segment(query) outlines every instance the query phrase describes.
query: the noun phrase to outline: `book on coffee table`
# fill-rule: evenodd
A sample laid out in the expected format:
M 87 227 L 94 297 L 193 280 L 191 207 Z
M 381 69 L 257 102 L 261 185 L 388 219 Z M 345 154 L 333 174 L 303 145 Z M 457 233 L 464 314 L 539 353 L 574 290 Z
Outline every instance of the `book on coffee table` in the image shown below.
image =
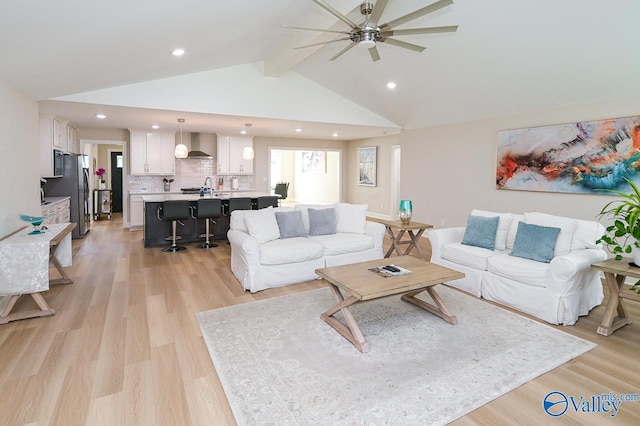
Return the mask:
M 389 277 L 403 275 L 411 273 L 411 271 L 407 269 L 393 264 L 381 266 L 379 267 L 369 268 L 369 270 L 383 277 Z

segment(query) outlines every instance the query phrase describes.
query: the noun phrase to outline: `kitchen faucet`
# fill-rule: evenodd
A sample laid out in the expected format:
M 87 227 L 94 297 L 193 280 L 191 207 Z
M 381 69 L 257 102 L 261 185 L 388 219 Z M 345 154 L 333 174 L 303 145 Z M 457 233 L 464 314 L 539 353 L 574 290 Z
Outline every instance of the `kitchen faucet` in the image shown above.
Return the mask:
M 211 177 L 209 176 L 208 175 L 205 179 L 205 180 L 203 185 L 206 191 L 207 188 L 212 191 L 213 190 L 213 186 Z M 209 187 L 207 187 L 207 181 L 209 181 Z

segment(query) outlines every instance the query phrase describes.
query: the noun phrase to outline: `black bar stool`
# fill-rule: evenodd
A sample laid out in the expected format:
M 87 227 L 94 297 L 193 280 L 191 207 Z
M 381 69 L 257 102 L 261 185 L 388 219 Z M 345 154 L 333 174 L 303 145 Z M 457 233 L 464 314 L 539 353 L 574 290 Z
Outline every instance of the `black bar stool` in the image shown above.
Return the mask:
M 281 182 L 276 184 L 274 191 L 275 194 L 280 195 L 279 202 L 280 203 L 281 201 L 286 199 L 288 195 L 289 182 Z
M 172 200 L 170 201 L 165 201 L 162 206 L 158 207 L 157 215 L 160 220 L 168 221 L 172 221 L 172 236 L 167 238 L 172 240 L 171 246 L 161 250 L 164 252 L 176 252 L 186 250 L 186 247 L 176 245 L 176 240 L 180 238 L 177 234 L 177 225 L 178 221 L 189 219 L 190 215 L 189 201 L 183 200 Z
M 229 198 L 228 203 L 226 216 L 230 216 L 234 210 L 252 210 L 252 205 L 251 198 L 247 197 L 240 197 L 236 198 Z
M 201 237 L 205 237 L 205 242 L 196 246 L 199 248 L 207 249 L 213 247 L 218 247 L 219 244 L 211 243 L 209 238 L 214 236 L 214 234 L 210 232 L 210 222 L 216 223 L 214 219 L 221 216 L 221 199 L 198 199 L 195 210 L 195 214 L 194 218 L 201 219 L 205 219 L 205 233 L 198 236 Z
M 278 207 L 279 197 L 277 196 L 262 196 L 257 198 L 256 206 L 258 210 L 259 209 L 265 208 L 270 206 L 274 207 Z

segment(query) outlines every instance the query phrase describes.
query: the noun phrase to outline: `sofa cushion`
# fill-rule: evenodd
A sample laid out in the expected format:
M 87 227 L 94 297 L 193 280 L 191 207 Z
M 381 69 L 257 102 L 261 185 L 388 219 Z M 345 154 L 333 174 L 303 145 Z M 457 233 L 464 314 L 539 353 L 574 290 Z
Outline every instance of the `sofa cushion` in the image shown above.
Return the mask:
M 311 208 L 308 210 L 309 218 L 309 236 L 336 234 L 336 216 L 334 208 L 322 209 L 315 209 Z
M 308 205 L 300 204 L 295 206 L 295 211 L 301 211 L 303 223 L 305 227 L 307 234 L 309 233 L 309 220 L 308 209 L 311 208 L 318 210 L 319 209 L 324 209 L 335 208 L 335 204 L 323 205 Z
M 519 257 L 541 262 L 549 263 L 554 258 L 554 251 L 557 239 L 560 232 L 560 228 L 551 227 L 547 227 L 520 222 L 518 228 L 511 256 Z
M 494 249 L 502 251 L 505 250 L 507 237 L 510 225 L 513 219 L 513 215 L 510 213 L 499 213 L 475 209 L 471 211 L 471 215 L 475 216 L 492 217 L 499 216 L 499 222 L 495 238 Z
M 496 252 L 484 248 L 466 245 L 459 243 L 450 243 L 443 245 L 441 257 L 452 262 L 457 263 L 472 268 L 480 270 L 487 270 L 487 260 L 489 257 L 494 256 Z
M 574 232 L 577 225 L 577 221 L 573 219 L 542 213 L 535 212 L 531 213 L 525 213 L 524 218 L 524 222 L 547 227 L 553 227 L 560 228 L 560 232 L 557 239 L 554 252 L 554 256 L 559 256 L 569 253 L 571 249 L 571 243 Z
M 530 286 L 536 287 L 545 288 L 548 280 L 548 272 L 550 265 L 549 263 L 539 262 L 533 260 L 515 257 L 503 253 L 499 253 L 491 257 L 487 260 L 487 271 L 503 277 L 517 281 Z
M 575 219 L 577 225 L 572 238 L 571 245 L 571 251 L 582 249 L 592 249 L 597 248 L 596 240 L 600 238 L 604 232 L 604 227 L 599 222 L 593 221 Z
M 274 209 L 270 205 L 270 207 L 250 212 L 244 216 L 249 235 L 256 239 L 260 243 L 262 243 L 280 238 L 280 231 L 275 216 Z
M 311 236 L 308 238 L 320 244 L 324 247 L 324 256 L 333 256 L 369 250 L 374 248 L 374 241 L 372 237 L 364 234 L 342 233 L 335 233 L 337 234 L 315 236 Z
M 302 215 L 300 211 L 291 211 L 287 212 L 274 212 L 280 233 L 280 238 L 284 239 L 296 237 L 303 237 L 307 236 L 302 219 Z
M 496 232 L 498 228 L 499 218 L 498 216 L 492 217 L 487 217 L 471 215 L 468 217 L 462 244 L 485 248 L 490 250 L 494 250 Z
M 506 250 L 512 250 L 515 239 L 519 222 L 524 221 L 524 215 L 512 214 L 512 220 L 510 224 L 508 232 L 505 246 Z
M 338 203 L 335 205 L 336 217 L 336 233 L 349 233 L 364 234 L 366 226 L 366 216 L 368 208 L 368 204 L 360 204 Z
M 230 219 L 230 223 L 229 227 L 234 230 L 238 230 L 248 234 L 249 232 L 246 223 L 245 218 L 247 214 L 252 214 L 253 210 L 234 210 L 231 214 Z M 293 211 L 294 209 L 288 206 L 279 207 L 273 208 L 273 212 L 278 212 Z
M 276 265 L 294 263 L 317 259 L 323 257 L 324 247 L 320 244 L 306 237 L 296 237 L 298 238 L 279 239 L 270 241 L 259 245 L 260 261 L 261 265 Z

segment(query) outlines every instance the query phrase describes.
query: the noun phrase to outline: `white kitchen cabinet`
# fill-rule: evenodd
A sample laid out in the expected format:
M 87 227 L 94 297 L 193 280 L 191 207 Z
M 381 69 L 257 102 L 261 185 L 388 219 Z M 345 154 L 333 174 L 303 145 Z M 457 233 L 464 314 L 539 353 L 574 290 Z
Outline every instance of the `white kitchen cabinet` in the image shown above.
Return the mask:
M 48 216 L 42 224 L 49 224 L 66 223 L 70 221 L 70 198 L 66 198 L 58 201 L 53 202 L 50 204 L 41 206 L 41 212 L 42 216 Z
M 77 139 L 77 129 L 72 126 L 66 123 L 66 136 L 67 140 L 66 151 L 70 153 L 79 153 Z
M 142 227 L 144 223 L 144 204 L 142 195 L 130 195 L 130 207 L 129 211 L 130 217 L 130 222 L 129 220 L 130 227 Z
M 171 133 L 136 131 L 131 131 L 130 148 L 130 173 L 133 175 L 173 175 L 175 172 L 175 159 L 174 155 L 175 145 L 175 135 Z
M 53 164 L 54 154 L 54 150 L 67 151 L 66 123 L 63 122 L 50 116 L 40 116 L 39 121 L 40 145 L 39 151 L 40 163 L 40 177 L 50 177 L 54 176 Z
M 218 165 L 218 175 L 253 175 L 253 159 L 247 160 L 243 158 L 242 154 L 245 147 L 253 147 L 253 137 L 243 137 L 218 135 L 217 147 Z

